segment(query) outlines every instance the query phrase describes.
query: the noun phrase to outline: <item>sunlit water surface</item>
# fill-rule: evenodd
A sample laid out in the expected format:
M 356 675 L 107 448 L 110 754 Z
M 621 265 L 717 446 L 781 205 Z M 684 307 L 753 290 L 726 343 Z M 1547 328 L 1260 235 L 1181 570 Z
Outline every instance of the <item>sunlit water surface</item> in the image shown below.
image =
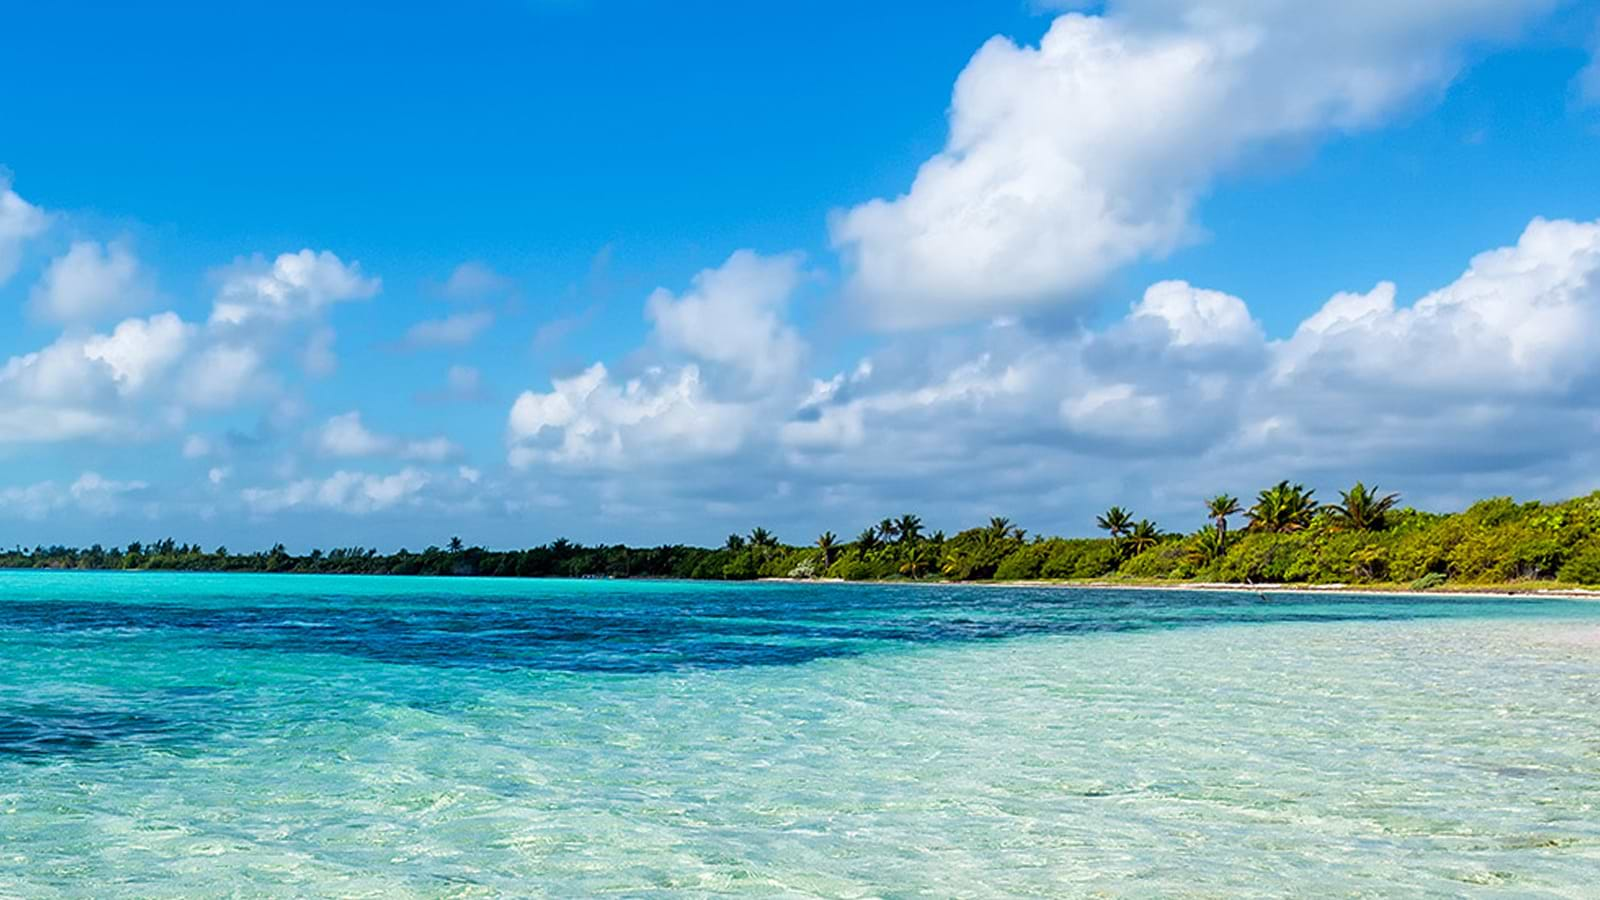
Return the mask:
M 1600 851 L 1600 604 L 1551 600 L 1430 600 L 983 588 L 494 581 L 286 576 L 0 573 L 0 896 L 532 896 L 740 894 L 753 896 L 1448 895 L 1483 889 L 1518 896 L 1597 896 Z

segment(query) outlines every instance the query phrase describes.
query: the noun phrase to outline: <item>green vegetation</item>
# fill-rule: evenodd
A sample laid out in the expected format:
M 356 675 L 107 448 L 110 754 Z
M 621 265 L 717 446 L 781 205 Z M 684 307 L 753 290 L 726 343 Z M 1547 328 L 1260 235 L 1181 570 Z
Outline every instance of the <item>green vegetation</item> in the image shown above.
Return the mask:
M 717 549 L 674 545 L 640 549 L 619 545 L 585 546 L 563 540 L 525 550 L 491 551 L 451 538 L 445 547 L 383 555 L 372 549 L 344 548 L 293 556 L 281 544 L 265 552 L 237 554 L 167 541 L 116 548 L 41 547 L 0 551 L 0 567 L 548 577 L 654 577 L 739 580 L 778 577 L 852 580 L 933 579 L 956 581 L 1011 580 L 1327 584 L 1410 587 L 1420 589 L 1537 583 L 1600 586 L 1600 492 L 1559 503 L 1518 503 L 1509 498 L 1486 499 L 1457 514 L 1439 515 L 1396 506 L 1400 497 L 1357 483 L 1332 504 L 1320 504 L 1305 486 L 1284 481 L 1261 491 L 1247 510 L 1234 496 L 1220 495 L 1195 505 L 1207 524 L 1190 534 L 1172 534 L 1116 505 L 1094 519 L 1105 538 L 1033 537 L 1004 516 L 947 537 L 941 530 L 929 533 L 918 515 L 885 518 L 845 544 L 830 530 L 803 547 L 784 544 L 765 528 L 731 536 Z M 1230 528 L 1230 520 L 1243 516 L 1243 528 Z

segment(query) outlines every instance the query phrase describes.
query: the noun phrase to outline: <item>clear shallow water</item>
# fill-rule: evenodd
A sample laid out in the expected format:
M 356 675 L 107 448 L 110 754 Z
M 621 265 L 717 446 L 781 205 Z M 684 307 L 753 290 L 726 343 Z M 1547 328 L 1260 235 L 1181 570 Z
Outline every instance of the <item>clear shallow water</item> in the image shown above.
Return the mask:
M 1600 604 L 1548 600 L 1418 600 L 972 588 L 568 582 L 0 572 L 0 896 L 521 896 L 634 895 L 867 896 L 1450 894 L 1486 889 L 1518 896 L 1592 896 L 1600 859 Z

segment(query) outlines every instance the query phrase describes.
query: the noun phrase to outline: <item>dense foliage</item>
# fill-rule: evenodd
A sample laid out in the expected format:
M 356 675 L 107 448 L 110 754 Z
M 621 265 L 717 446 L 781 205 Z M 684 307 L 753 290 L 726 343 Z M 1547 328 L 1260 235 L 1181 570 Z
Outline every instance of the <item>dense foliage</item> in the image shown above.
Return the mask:
M 265 552 L 238 554 L 165 540 L 119 548 L 41 547 L 0 551 L 0 568 L 117 569 L 529 577 L 650 577 L 735 580 L 776 577 L 864 580 L 938 578 L 958 581 L 1052 579 L 1226 582 L 1231 583 L 1399 584 L 1419 588 L 1550 580 L 1600 586 L 1600 492 L 1560 503 L 1518 503 L 1509 498 L 1486 499 L 1457 514 L 1437 515 L 1397 506 L 1398 497 L 1357 484 L 1330 504 L 1320 504 L 1303 485 L 1281 482 L 1260 492 L 1248 509 L 1226 494 L 1203 502 L 1207 525 L 1189 535 L 1162 533 L 1156 525 L 1115 506 L 1095 519 L 1107 538 L 1035 538 L 1003 517 L 950 536 L 927 530 L 918 516 L 904 515 L 866 528 L 850 543 L 827 531 L 810 546 L 785 545 L 764 528 L 731 537 L 720 548 L 587 546 L 563 540 L 525 550 L 495 551 L 451 541 L 448 546 L 383 555 L 370 548 L 342 548 L 293 556 L 281 544 Z M 1243 516 L 1243 528 L 1230 528 L 1230 519 Z

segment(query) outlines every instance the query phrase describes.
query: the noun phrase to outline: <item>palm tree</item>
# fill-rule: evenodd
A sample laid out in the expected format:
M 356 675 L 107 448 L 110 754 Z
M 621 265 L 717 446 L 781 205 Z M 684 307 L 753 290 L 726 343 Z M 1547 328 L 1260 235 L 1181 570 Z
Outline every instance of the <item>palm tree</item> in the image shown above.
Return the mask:
M 905 559 L 900 568 L 900 573 L 914 579 L 925 573 L 932 562 L 932 551 L 924 544 L 918 544 L 912 546 L 906 553 Z
M 1245 513 L 1250 519 L 1250 530 L 1277 533 L 1289 533 L 1309 527 L 1318 510 L 1318 505 L 1314 499 L 1314 490 L 1306 490 L 1302 484 L 1292 484 L 1286 480 L 1258 493 L 1258 502 Z
M 453 553 L 461 552 L 464 546 L 462 539 L 457 536 L 454 536 L 448 540 L 448 550 Z
M 880 542 L 878 529 L 873 527 L 868 527 L 861 532 L 858 536 L 855 542 L 860 553 L 864 555 L 874 550 L 878 547 Z
M 1206 502 L 1208 516 L 1215 522 L 1215 528 L 1220 544 L 1226 544 L 1228 525 L 1228 517 L 1239 514 L 1242 510 L 1236 497 L 1225 494 L 1219 494 Z
M 1113 506 L 1103 514 L 1097 517 L 1096 524 L 1100 529 L 1108 531 L 1113 540 L 1119 540 L 1129 530 L 1133 523 L 1131 516 L 1128 512 L 1119 506 Z
M 816 543 L 822 554 L 824 570 L 831 566 L 833 554 L 837 543 L 837 537 L 832 531 L 826 531 L 818 537 Z
M 749 538 L 749 543 L 757 547 L 764 548 L 776 547 L 777 543 L 776 539 L 769 531 L 762 527 L 757 527 L 751 530 Z
M 1161 533 L 1154 523 L 1146 519 L 1141 519 L 1131 530 L 1127 539 L 1126 544 L 1130 552 L 1135 555 L 1156 546 L 1161 538 Z
M 892 540 L 898 535 L 897 524 L 893 519 L 887 518 L 881 520 L 877 527 L 878 536 L 886 543 Z
M 1021 544 L 1025 539 L 1026 533 L 1025 529 L 1014 526 L 1008 517 L 991 517 L 988 527 L 983 530 L 983 540 L 992 544 L 997 544 L 1013 540 Z
M 1395 493 L 1380 496 L 1376 488 L 1369 490 L 1362 482 L 1358 482 L 1348 491 L 1341 491 L 1341 503 L 1327 505 L 1324 509 L 1342 526 L 1357 531 L 1377 531 L 1385 528 L 1387 515 L 1399 499 L 1399 495 Z
M 735 533 L 729 535 L 725 543 L 725 549 L 731 552 L 737 553 L 744 549 L 746 542 L 744 537 Z
M 1228 541 L 1225 531 L 1213 528 L 1202 528 L 1191 540 L 1188 553 L 1191 560 L 1201 566 L 1207 565 L 1221 558 L 1226 554 Z
M 923 525 L 920 517 L 910 514 L 904 514 L 894 523 L 895 533 L 899 535 L 899 543 L 915 543 L 922 537 Z

